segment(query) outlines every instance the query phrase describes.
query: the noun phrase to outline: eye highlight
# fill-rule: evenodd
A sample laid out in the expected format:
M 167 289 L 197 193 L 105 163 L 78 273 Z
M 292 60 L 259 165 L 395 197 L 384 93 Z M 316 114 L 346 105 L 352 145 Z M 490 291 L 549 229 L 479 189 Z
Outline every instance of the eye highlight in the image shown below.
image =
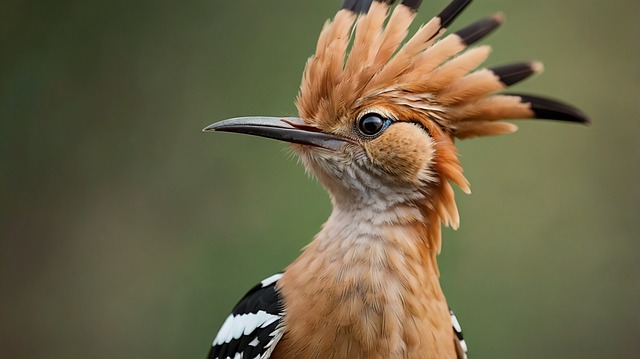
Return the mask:
M 375 113 L 368 113 L 359 120 L 357 128 L 362 135 L 369 137 L 375 136 L 380 134 L 391 124 L 391 120 L 380 115 Z

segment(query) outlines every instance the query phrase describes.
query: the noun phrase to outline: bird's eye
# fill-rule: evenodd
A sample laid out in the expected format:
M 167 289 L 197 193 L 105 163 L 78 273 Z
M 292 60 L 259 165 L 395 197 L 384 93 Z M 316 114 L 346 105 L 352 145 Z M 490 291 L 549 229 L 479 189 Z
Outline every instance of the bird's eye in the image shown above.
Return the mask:
M 388 119 L 386 119 L 379 115 L 374 113 L 364 115 L 359 121 L 358 126 L 359 131 L 366 136 L 374 136 L 378 134 L 384 130 L 392 122 Z

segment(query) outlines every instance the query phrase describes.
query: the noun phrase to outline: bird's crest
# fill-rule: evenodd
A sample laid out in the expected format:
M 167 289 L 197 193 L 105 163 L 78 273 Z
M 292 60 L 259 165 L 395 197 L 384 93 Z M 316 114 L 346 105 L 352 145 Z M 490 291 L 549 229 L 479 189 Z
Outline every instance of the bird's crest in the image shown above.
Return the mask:
M 540 118 L 583 123 L 588 121 L 580 111 L 557 101 L 534 96 L 497 93 L 543 69 L 539 62 L 525 62 L 475 70 L 488 58 L 490 46 L 470 47 L 498 28 L 504 17 L 499 13 L 476 22 L 456 32 L 443 37 L 447 27 L 472 0 L 454 0 L 442 11 L 407 40 L 408 29 L 416 15 L 421 0 L 404 0 L 392 10 L 393 0 L 346 0 L 334 19 L 326 23 L 319 37 L 315 53 L 307 62 L 297 102 L 300 117 L 309 124 L 338 134 L 357 118 L 372 108 L 384 112 L 397 121 L 408 121 L 420 124 L 430 133 L 436 144 L 434 169 L 439 178 L 438 188 L 432 192 L 427 206 L 440 217 L 435 221 L 458 227 L 458 214 L 449 181 L 456 184 L 467 193 L 470 189 L 462 171 L 453 140 L 510 133 L 518 129 L 514 124 L 498 121 L 506 119 Z
M 409 110 L 423 115 L 453 137 L 460 139 L 480 136 L 495 135 L 513 132 L 516 128 L 513 124 L 496 121 L 503 119 L 542 118 L 586 123 L 586 117 L 577 110 L 563 104 L 539 97 L 496 93 L 542 70 L 542 65 L 537 62 L 525 62 L 474 71 L 489 56 L 490 46 L 470 47 L 497 28 L 504 17 L 499 13 L 476 22 L 443 38 L 446 28 L 472 0 L 455 0 L 405 42 L 408 32 L 421 0 L 404 0 L 391 11 L 392 0 L 346 0 L 334 19 L 326 23 L 319 37 L 315 54 L 307 62 L 297 104 L 300 115 L 306 121 L 322 127 L 335 127 L 335 123 L 378 103 L 382 103 L 396 111 Z M 424 120 L 416 116 L 413 120 Z

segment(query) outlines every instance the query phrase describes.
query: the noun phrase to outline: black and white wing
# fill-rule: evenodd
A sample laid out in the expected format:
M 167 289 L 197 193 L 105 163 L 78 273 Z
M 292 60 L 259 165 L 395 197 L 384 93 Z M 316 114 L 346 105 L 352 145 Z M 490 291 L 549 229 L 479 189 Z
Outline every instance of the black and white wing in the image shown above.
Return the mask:
M 282 276 L 281 272 L 264 280 L 251 289 L 238 303 L 223 324 L 213 342 L 208 358 L 213 359 L 265 359 L 270 357 L 276 345 L 284 333 L 283 320 L 283 306 L 281 296 L 274 286 Z
M 467 350 L 467 346 L 463 336 L 462 330 L 460 325 L 453 311 L 450 309 L 451 320 L 455 337 L 454 336 L 454 341 L 457 353 L 457 357 L 460 359 L 468 359 Z

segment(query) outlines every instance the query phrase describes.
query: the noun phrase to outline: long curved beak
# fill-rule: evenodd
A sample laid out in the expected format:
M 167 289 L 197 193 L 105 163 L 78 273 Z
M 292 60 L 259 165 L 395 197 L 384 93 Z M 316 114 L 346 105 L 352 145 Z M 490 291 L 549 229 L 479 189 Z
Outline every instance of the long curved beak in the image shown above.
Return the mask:
M 346 144 L 352 141 L 322 132 L 320 129 L 307 124 L 302 120 L 298 118 L 252 117 L 241 117 L 220 121 L 208 126 L 202 130 L 205 132 L 212 132 L 216 131 L 241 133 L 274 139 L 287 142 L 318 147 L 330 150 L 337 150 Z

